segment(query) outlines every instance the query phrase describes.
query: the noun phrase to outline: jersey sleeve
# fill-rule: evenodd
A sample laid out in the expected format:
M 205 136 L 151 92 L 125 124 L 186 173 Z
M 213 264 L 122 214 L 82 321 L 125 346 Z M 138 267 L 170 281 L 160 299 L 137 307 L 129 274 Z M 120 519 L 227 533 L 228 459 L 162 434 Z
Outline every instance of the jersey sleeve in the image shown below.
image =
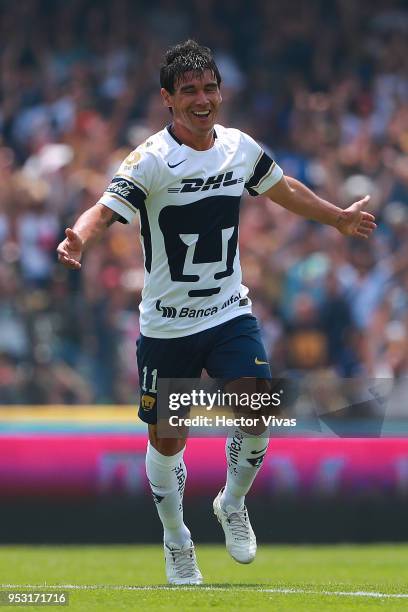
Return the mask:
M 262 148 L 256 141 L 246 134 L 242 133 L 243 143 L 245 149 L 247 161 L 247 171 L 245 181 L 245 187 L 250 195 L 255 196 L 259 195 L 265 192 L 274 185 L 279 182 L 283 175 L 283 171 L 279 166 Z
M 138 147 L 123 161 L 114 177 L 100 199 L 99 202 L 119 214 L 123 223 L 131 223 L 144 203 L 152 187 L 155 170 L 155 162 L 153 156 L 143 151 L 143 147 Z

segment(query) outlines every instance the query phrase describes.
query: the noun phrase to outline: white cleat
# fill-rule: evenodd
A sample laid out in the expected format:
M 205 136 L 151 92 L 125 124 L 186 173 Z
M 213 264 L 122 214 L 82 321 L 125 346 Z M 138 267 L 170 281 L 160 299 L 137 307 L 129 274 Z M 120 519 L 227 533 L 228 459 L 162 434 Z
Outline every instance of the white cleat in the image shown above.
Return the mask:
M 256 538 L 249 519 L 245 505 L 242 510 L 237 510 L 228 505 L 225 511 L 221 505 L 221 496 L 223 491 L 222 489 L 214 500 L 213 505 L 214 513 L 221 525 L 224 531 L 226 540 L 226 547 L 229 553 L 237 562 L 245 564 L 251 563 L 255 558 L 257 547 Z
M 164 544 L 165 563 L 167 579 L 170 584 L 179 585 L 199 585 L 203 583 L 203 578 L 197 564 L 194 545 L 191 540 L 180 548 L 173 544 Z

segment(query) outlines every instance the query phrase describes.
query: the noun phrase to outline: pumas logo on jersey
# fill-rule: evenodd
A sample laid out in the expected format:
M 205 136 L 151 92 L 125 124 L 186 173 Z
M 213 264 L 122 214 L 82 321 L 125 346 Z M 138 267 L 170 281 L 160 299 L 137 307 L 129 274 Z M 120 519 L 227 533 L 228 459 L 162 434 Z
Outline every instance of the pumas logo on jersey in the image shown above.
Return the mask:
M 150 395 L 146 394 L 143 394 L 141 398 L 141 405 L 143 409 L 148 411 L 152 409 L 153 409 L 154 405 L 155 405 L 156 399 Z
M 168 193 L 189 193 L 201 191 L 206 191 L 212 189 L 219 189 L 221 186 L 226 187 L 231 186 L 244 181 L 244 177 L 237 178 L 233 179 L 233 171 L 228 171 L 230 172 L 208 177 L 206 180 L 201 178 L 186 178 L 181 180 L 182 187 L 172 188 L 168 188 Z
M 161 306 L 161 300 L 157 300 L 156 305 L 156 310 L 157 310 L 162 313 L 162 317 L 167 318 L 175 318 L 177 314 L 177 310 L 175 307 L 169 306 Z
M 125 198 L 129 196 L 131 191 L 135 190 L 135 186 L 130 182 L 126 180 L 122 179 L 113 182 L 109 185 L 106 191 L 108 192 L 117 194 Z

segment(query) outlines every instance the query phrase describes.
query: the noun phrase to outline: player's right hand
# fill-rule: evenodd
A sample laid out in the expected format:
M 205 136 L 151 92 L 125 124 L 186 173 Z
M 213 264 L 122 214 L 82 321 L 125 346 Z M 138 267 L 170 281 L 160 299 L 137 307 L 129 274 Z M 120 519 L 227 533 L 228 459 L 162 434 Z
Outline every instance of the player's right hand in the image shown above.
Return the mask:
M 81 261 L 83 247 L 83 243 L 79 235 L 73 230 L 68 227 L 65 231 L 66 238 L 58 245 L 57 249 L 58 257 L 58 261 L 68 268 L 77 270 L 81 268 L 80 259 Z

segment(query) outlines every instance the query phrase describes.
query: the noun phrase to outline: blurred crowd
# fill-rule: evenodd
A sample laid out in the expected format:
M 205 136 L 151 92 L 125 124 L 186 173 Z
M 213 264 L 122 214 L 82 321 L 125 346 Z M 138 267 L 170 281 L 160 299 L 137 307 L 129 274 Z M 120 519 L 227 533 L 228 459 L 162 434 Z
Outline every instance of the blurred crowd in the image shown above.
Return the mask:
M 143 282 L 143 264 L 136 226 L 112 225 L 101 242 L 87 253 L 80 274 L 57 265 L 55 248 L 79 214 L 97 201 L 121 161 L 135 146 L 170 122 L 159 96 L 158 69 L 166 46 L 192 37 L 213 48 L 223 79 L 223 104 L 219 123 L 240 128 L 262 142 L 288 175 L 298 178 L 324 198 L 344 207 L 368 193 L 371 197 L 369 209 L 377 215 L 378 229 L 370 240 L 347 239 L 331 228 L 300 219 L 264 198 L 246 197 L 242 208 L 240 242 L 244 281 L 250 289 L 274 373 L 297 375 L 313 371 L 343 377 L 361 376 L 402 380 L 408 376 L 408 10 L 398 0 L 281 2 L 226 0 L 159 0 L 155 1 L 25 0 L 0 4 L 0 404 L 34 403 L 136 403 L 138 381 L 134 346 L 139 332 L 137 307 Z

